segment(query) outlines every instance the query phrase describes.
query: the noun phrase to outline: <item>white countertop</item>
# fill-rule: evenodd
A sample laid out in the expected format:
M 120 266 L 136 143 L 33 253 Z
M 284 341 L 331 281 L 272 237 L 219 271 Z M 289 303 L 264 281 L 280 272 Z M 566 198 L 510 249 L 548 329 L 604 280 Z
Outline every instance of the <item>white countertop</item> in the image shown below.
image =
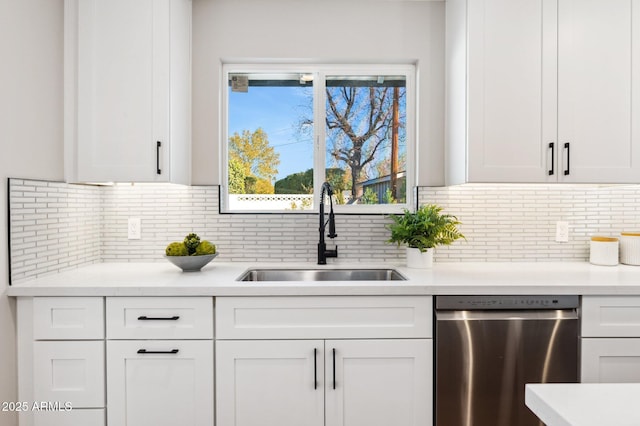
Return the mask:
M 640 384 L 532 384 L 526 385 L 525 404 L 548 426 L 636 426 L 640 425 L 640 410 L 637 405 L 640 397 Z
M 99 263 L 15 284 L 6 289 L 9 296 L 171 296 L 290 295 L 409 295 L 454 294 L 599 294 L 603 295 L 640 294 L 640 267 L 623 265 L 611 267 L 592 265 L 586 262 L 470 263 L 435 263 L 432 269 L 422 270 L 391 264 L 370 263 L 318 265 L 307 263 L 247 263 L 225 262 L 216 259 L 199 272 L 184 273 L 169 262 L 125 263 Z M 333 281 L 311 282 L 240 282 L 236 280 L 245 270 L 252 267 L 273 268 L 343 268 L 394 267 L 409 279 L 405 281 Z

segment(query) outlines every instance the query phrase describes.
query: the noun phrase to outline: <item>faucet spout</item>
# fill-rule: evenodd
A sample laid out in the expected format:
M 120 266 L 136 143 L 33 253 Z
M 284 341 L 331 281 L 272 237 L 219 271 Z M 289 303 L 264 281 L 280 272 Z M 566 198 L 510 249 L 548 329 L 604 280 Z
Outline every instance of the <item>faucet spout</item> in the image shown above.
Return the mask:
M 326 259 L 329 257 L 337 257 L 338 255 L 337 245 L 334 250 L 329 250 L 326 248 L 325 237 L 325 230 L 328 223 L 329 229 L 329 233 L 326 235 L 331 239 L 337 237 L 335 229 L 335 216 L 333 210 L 333 205 L 332 201 L 333 189 L 328 182 L 324 182 L 321 189 L 319 211 L 319 232 L 318 255 L 318 264 L 326 264 Z M 327 221 L 325 221 L 324 203 L 325 194 L 329 197 L 330 205 L 329 217 Z

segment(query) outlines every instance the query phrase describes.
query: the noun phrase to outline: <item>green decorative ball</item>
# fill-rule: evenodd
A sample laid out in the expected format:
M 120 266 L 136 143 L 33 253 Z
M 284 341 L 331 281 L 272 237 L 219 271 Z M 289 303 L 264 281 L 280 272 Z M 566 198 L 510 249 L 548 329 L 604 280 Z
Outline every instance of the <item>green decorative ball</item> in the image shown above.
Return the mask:
M 188 252 L 187 248 L 183 242 L 172 242 L 167 246 L 165 251 L 167 256 L 187 256 Z
M 195 250 L 195 255 L 204 255 L 215 254 L 216 252 L 216 246 L 210 242 L 206 240 L 202 240 Z
M 186 246 L 188 253 L 188 255 L 192 255 L 195 254 L 196 250 L 200 243 L 200 238 L 197 234 L 193 233 L 189 233 L 185 238 L 184 241 L 184 245 Z

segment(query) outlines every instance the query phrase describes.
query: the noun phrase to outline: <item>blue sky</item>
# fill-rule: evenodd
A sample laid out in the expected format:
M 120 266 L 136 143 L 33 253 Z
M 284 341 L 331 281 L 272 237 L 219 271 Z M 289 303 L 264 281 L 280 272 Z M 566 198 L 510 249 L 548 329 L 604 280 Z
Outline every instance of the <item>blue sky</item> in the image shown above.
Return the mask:
M 311 95 L 312 88 L 290 87 L 254 87 L 249 87 L 249 92 L 229 92 L 229 137 L 235 133 L 241 134 L 243 130 L 254 131 L 261 126 L 268 136 L 270 144 L 280 155 L 280 163 L 276 180 L 293 173 L 304 171 L 313 167 L 313 145 L 311 137 L 298 134 L 296 126 L 300 118 L 303 114 L 311 117 L 311 110 L 305 110 L 304 105 L 311 102 Z

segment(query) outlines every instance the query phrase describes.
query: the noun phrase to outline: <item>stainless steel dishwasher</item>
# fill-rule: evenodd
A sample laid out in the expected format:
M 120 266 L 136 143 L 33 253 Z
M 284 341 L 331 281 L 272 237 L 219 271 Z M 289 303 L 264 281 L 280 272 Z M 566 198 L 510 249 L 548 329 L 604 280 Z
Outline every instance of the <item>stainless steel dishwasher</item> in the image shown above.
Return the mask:
M 436 426 L 538 426 L 544 424 L 524 405 L 525 383 L 579 382 L 579 337 L 578 296 L 437 296 L 435 300 L 435 408 Z

